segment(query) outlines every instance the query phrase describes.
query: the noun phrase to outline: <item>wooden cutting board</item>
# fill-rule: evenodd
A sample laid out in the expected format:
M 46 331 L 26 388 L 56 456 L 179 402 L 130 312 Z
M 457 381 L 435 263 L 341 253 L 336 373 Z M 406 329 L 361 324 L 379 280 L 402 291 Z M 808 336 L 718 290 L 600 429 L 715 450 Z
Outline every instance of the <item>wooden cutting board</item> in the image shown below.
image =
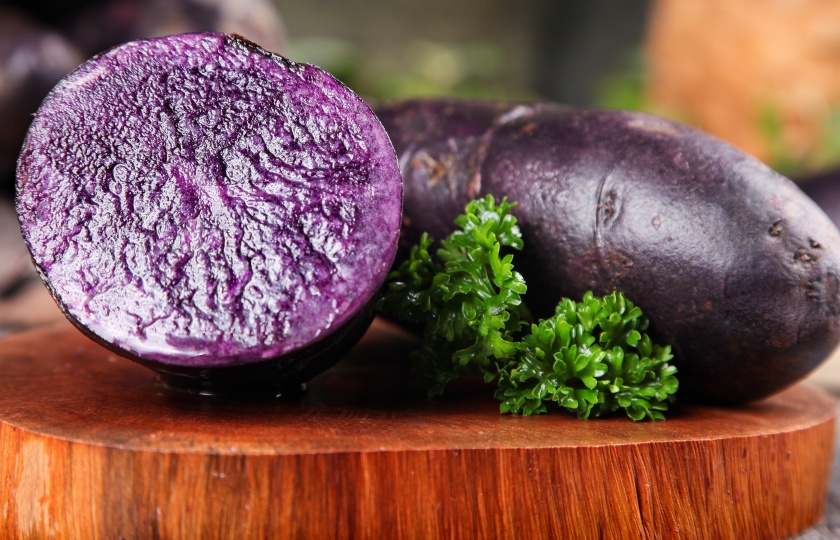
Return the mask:
M 405 360 L 412 341 L 391 327 L 378 321 L 350 357 L 314 380 L 302 401 L 235 400 L 184 395 L 164 389 L 153 372 L 116 356 L 89 341 L 66 322 L 0 339 L 0 536 L 4 538 L 473 538 L 785 538 L 818 523 L 825 509 L 834 437 L 835 399 L 819 389 L 801 385 L 768 400 L 736 409 L 678 404 L 664 422 L 635 423 L 623 417 L 583 421 L 559 412 L 537 417 L 501 416 L 490 390 L 469 382 L 456 386 L 447 398 L 432 402 L 405 395 Z

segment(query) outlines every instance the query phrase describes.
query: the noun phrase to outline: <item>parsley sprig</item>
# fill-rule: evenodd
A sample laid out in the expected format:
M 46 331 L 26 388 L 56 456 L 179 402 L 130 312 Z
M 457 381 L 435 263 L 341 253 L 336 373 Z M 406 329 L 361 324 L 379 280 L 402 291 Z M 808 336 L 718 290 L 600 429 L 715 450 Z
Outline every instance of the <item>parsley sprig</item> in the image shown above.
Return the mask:
M 472 201 L 455 222 L 458 229 L 441 241 L 436 258 L 430 255 L 432 240 L 426 233 L 411 250 L 409 258 L 390 274 L 387 293 L 380 302 L 380 308 L 387 315 L 423 327 L 424 345 L 412 355 L 414 385 L 425 389 L 430 397 L 442 394 L 446 384 L 464 374 L 484 374 L 489 381 L 496 377 L 500 365 L 517 356 L 521 345 L 513 336 L 531 319 L 520 297 L 526 290 L 524 279 L 513 268 L 511 254 L 501 255 L 501 248 L 522 249 L 521 234 L 515 218 L 510 212 L 513 205 L 504 200 L 497 204 L 491 196 L 483 200 Z
M 516 203 L 496 202 L 492 196 L 470 202 L 455 222 L 457 229 L 440 242 L 440 247 L 432 254 L 432 240 L 426 233 L 412 249 L 408 258 L 389 274 L 387 289 L 378 305 L 385 315 L 422 327 L 423 345 L 412 353 L 412 381 L 430 397 L 442 394 L 447 384 L 463 375 L 482 375 L 487 382 L 497 381 L 496 397 L 501 401 L 500 411 L 528 415 L 547 412 L 547 403 L 554 402 L 583 419 L 622 410 L 633 420 L 662 419 L 677 389 L 676 369 L 667 363 L 672 357 L 669 347 L 654 344 L 646 332 L 649 323 L 643 312 L 617 291 L 600 299 L 589 291 L 579 303 L 566 298 L 559 301 L 554 316 L 533 323 L 522 298 L 527 289 L 523 276 L 514 270 L 512 250 L 521 250 L 523 243 L 516 219 L 510 212 Z
M 654 345 L 645 331 L 649 323 L 640 310 L 617 291 L 600 299 L 588 291 L 580 303 L 565 298 L 558 304 L 555 315 L 532 326 L 530 334 L 523 336 L 519 357 L 500 373 L 499 386 L 496 397 L 502 401 L 501 411 L 526 414 L 546 412 L 546 402 L 553 401 L 584 419 L 623 409 L 632 420 L 665 419 L 663 414 L 677 389 L 676 369 L 667 363 L 672 357 L 669 346 Z

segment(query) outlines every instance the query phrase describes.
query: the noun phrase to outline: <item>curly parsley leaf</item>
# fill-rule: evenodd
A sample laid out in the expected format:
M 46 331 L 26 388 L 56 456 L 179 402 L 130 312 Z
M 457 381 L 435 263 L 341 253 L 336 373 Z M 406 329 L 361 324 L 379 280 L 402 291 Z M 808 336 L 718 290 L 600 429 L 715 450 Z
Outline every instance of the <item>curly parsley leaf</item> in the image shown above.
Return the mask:
M 672 357 L 670 348 L 654 344 L 645 332 L 649 323 L 640 310 L 618 292 L 601 298 L 587 292 L 580 302 L 562 298 L 553 316 L 529 326 L 531 317 L 522 299 L 527 289 L 523 277 L 514 270 L 512 250 L 521 250 L 523 243 L 516 219 L 510 212 L 515 203 L 497 202 L 491 196 L 471 202 L 455 222 L 457 229 L 441 242 L 434 256 L 431 251 L 432 239 L 425 233 L 411 251 L 409 257 L 390 273 L 386 292 L 378 306 L 385 315 L 423 327 L 424 345 L 412 354 L 413 384 L 432 397 L 442 394 L 448 384 L 464 374 L 482 375 L 487 382 L 497 381 L 501 411 L 527 415 L 547 412 L 547 403 L 554 402 L 584 419 L 622 410 L 633 420 L 662 419 L 677 390 L 676 368 L 667 363 Z
M 555 315 L 532 326 L 531 334 L 524 336 L 520 357 L 501 373 L 496 397 L 502 401 L 501 412 L 528 414 L 546 412 L 546 402 L 554 402 L 584 419 L 623 409 L 632 420 L 662 419 L 678 387 L 675 368 L 667 363 L 672 357 L 669 346 L 654 345 L 646 332 L 648 321 L 637 308 L 620 293 L 615 292 L 601 299 L 587 291 L 580 303 L 564 298 L 558 305 Z
M 403 262 L 388 276 L 388 289 L 379 306 L 383 313 L 409 323 L 423 326 L 424 346 L 412 355 L 415 386 L 425 387 L 430 397 L 441 394 L 446 384 L 463 374 L 483 374 L 488 381 L 494 379 L 498 371 L 496 364 L 514 356 L 519 345 L 512 336 L 531 319 L 520 298 L 527 290 L 521 275 L 513 270 L 512 255 L 502 253 L 503 248 L 522 249 L 521 233 L 511 212 L 513 205 L 504 200 L 497 204 L 492 196 L 471 202 L 456 220 L 457 230 L 441 241 L 434 259 L 430 252 L 432 239 L 425 234 Z

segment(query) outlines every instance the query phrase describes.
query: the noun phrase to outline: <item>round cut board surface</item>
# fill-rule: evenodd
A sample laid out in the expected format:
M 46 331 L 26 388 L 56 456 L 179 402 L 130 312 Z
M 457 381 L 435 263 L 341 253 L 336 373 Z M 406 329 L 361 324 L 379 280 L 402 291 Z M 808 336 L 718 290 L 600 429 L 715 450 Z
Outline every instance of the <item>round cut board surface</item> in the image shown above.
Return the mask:
M 659 537 L 784 538 L 815 524 L 824 513 L 832 454 L 836 406 L 834 398 L 819 389 L 801 385 L 765 401 L 738 408 L 721 408 L 677 403 L 664 422 L 633 422 L 624 417 L 582 421 L 561 412 L 535 417 L 502 416 L 489 388 L 467 382 L 454 386 L 447 398 L 432 402 L 408 396 L 406 358 L 413 342 L 394 328 L 378 321 L 348 358 L 315 379 L 301 400 L 249 400 L 187 395 L 167 390 L 154 373 L 94 344 L 65 322 L 0 339 L 0 455 L 5 473 L 0 482 L 0 536 L 165 538 L 286 537 L 290 538 L 497 537 L 655 538 Z

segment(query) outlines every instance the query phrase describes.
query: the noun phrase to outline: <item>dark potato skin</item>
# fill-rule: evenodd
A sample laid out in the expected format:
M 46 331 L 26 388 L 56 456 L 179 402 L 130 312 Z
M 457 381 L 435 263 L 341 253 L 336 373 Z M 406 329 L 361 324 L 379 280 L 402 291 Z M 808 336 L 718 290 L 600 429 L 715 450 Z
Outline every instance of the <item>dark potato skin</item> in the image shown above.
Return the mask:
M 470 199 L 488 194 L 517 201 L 516 214 L 521 223 L 526 249 L 514 259 L 529 285 L 526 301 L 538 317 L 549 314 L 561 296 L 579 297 L 589 289 L 601 295 L 618 289 L 639 305 L 650 318 L 652 329 L 673 346 L 683 397 L 721 403 L 734 403 L 760 399 L 779 391 L 805 376 L 831 352 L 840 337 L 840 280 L 840 233 L 822 211 L 789 180 L 724 142 L 690 128 L 649 115 L 617 111 L 581 110 L 556 105 L 473 102 L 442 99 L 399 102 L 381 106 L 377 111 L 397 150 L 405 184 L 403 245 L 414 242 L 422 230 L 439 239 L 450 230 L 452 221 Z
M 274 397 L 299 397 L 305 388 L 307 382 L 339 361 L 359 342 L 373 321 L 374 311 L 370 302 L 342 326 L 320 340 L 277 359 L 254 363 L 215 367 L 180 366 L 133 356 L 132 360 L 157 372 L 165 386 L 170 389 L 208 396 L 245 397 L 257 398 Z M 69 314 L 65 313 L 69 321 L 91 340 L 119 355 L 125 356 L 125 351 L 102 339 Z

